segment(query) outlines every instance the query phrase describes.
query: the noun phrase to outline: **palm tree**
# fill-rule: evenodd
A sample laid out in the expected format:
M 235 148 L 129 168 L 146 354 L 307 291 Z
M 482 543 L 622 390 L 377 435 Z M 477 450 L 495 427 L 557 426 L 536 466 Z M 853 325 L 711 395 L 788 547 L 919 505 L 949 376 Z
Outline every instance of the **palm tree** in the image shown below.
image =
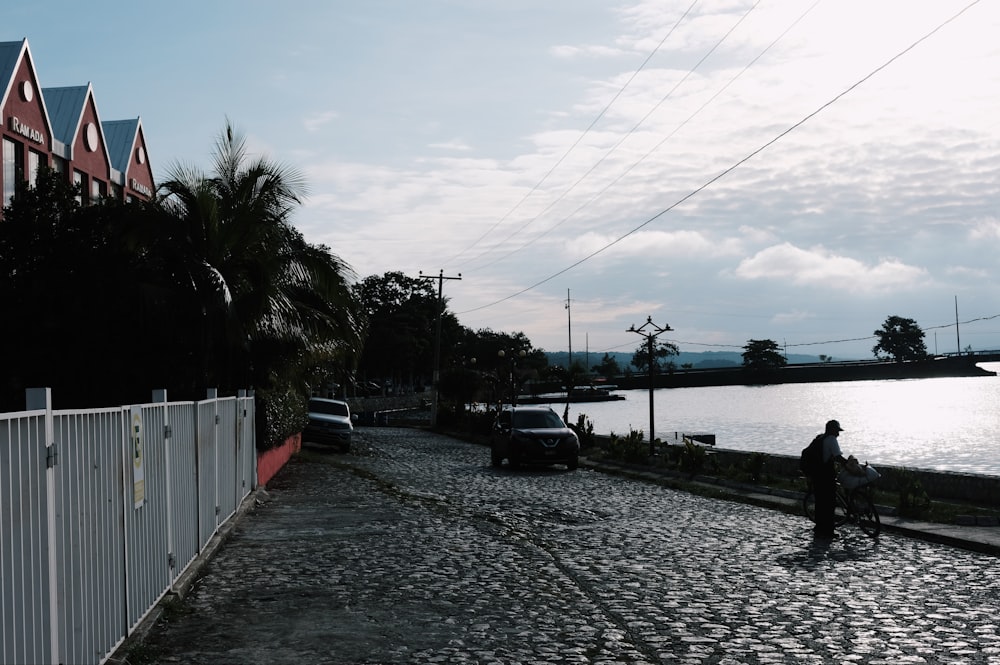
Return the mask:
M 166 231 L 165 240 L 176 258 L 175 280 L 191 291 L 204 323 L 199 345 L 206 367 L 215 367 L 215 374 L 204 377 L 231 386 L 264 386 L 289 373 L 289 366 L 300 368 L 322 362 L 350 366 L 360 346 L 357 313 L 349 282 L 355 277 L 348 265 L 325 247 L 309 245 L 289 220 L 304 196 L 304 182 L 299 173 L 263 158 L 250 159 L 244 138 L 228 123 L 217 141 L 211 176 L 180 166 L 171 169 L 157 196 L 166 223 L 156 231 Z

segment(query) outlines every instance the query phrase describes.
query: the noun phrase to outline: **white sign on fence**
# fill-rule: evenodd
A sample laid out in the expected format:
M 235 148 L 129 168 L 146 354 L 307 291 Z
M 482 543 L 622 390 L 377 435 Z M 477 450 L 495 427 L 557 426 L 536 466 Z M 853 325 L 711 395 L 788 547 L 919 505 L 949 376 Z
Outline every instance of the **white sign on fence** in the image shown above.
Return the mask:
M 140 406 L 133 406 L 131 410 L 131 430 L 130 434 L 133 481 L 134 509 L 139 509 L 144 505 L 145 499 L 144 444 L 142 426 L 142 411 Z

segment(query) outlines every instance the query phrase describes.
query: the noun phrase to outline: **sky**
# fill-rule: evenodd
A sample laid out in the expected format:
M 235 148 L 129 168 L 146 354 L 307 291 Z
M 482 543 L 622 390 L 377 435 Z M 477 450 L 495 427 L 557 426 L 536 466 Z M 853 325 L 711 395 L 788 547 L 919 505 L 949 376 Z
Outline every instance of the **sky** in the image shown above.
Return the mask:
M 309 191 L 292 221 L 310 243 L 326 245 L 351 266 L 358 279 L 387 272 L 453 277 L 442 284 L 450 309 L 466 328 L 525 333 L 535 347 L 550 351 L 633 351 L 649 331 L 687 351 L 739 351 L 751 339 L 772 339 L 789 352 L 843 359 L 871 359 L 875 332 L 891 314 L 916 320 L 932 353 L 1000 348 L 1000 3 L 988 0 L 364 0 L 220 0 L 130 4 L 52 0 L 5 7 L 0 41 L 28 40 L 42 88 L 91 83 L 102 121 L 141 117 L 155 178 L 180 165 L 209 170 L 212 149 L 227 120 L 246 136 L 250 149 L 303 174 Z

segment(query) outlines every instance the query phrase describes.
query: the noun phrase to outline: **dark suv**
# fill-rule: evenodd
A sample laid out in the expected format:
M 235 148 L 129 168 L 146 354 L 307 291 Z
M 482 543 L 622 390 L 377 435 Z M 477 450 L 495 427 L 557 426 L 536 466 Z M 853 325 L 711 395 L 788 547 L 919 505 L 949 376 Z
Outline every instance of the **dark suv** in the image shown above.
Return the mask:
M 491 440 L 491 459 L 493 466 L 500 466 L 505 458 L 510 466 L 516 468 L 522 463 L 565 464 L 570 471 L 578 468 L 579 441 L 574 431 L 567 427 L 560 416 L 547 406 L 513 406 L 502 409 L 493 426 Z

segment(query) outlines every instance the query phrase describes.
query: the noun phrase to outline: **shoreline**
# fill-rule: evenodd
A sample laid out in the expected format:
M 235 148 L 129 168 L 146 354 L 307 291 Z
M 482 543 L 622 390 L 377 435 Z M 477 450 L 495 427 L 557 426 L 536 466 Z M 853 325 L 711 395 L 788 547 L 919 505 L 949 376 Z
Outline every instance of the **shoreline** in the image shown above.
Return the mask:
M 899 363 L 880 361 L 835 362 L 800 365 L 789 365 L 779 368 L 760 370 L 752 370 L 742 367 L 699 369 L 677 369 L 650 377 L 643 374 L 615 377 L 613 381 L 619 390 L 725 386 L 730 385 L 767 385 L 791 383 L 810 383 L 954 377 L 995 377 L 998 373 L 980 367 L 977 363 L 996 362 L 992 356 L 986 357 L 969 355 L 943 357 L 925 361 Z M 558 386 L 551 390 L 553 383 L 540 382 L 531 384 L 533 394 L 558 392 Z

